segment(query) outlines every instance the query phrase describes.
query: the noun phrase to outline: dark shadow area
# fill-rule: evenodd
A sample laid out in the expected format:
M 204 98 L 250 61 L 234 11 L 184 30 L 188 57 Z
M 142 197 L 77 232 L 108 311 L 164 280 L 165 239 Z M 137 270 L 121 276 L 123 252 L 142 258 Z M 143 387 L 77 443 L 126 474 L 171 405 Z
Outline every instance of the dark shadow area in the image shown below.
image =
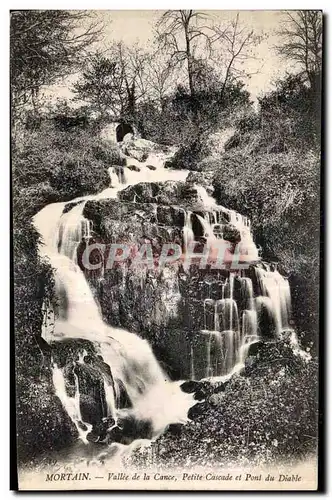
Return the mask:
M 127 123 L 121 123 L 117 126 L 116 131 L 116 138 L 117 142 L 122 142 L 125 135 L 129 133 L 130 133 L 134 134 L 134 131 L 131 125 Z

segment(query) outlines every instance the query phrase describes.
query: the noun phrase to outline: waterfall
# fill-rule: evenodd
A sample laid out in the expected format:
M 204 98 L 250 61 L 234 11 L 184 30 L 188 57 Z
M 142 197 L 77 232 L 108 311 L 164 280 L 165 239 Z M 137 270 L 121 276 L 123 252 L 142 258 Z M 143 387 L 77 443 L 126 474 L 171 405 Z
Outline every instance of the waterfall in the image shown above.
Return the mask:
M 82 441 L 86 444 L 88 443 L 87 434 L 92 430 L 92 426 L 83 422 L 81 414 L 79 396 L 79 390 L 78 379 L 75 374 L 75 393 L 74 397 L 68 397 L 66 390 L 66 384 L 63 372 L 55 363 L 53 369 L 53 383 L 55 388 L 55 392 L 69 416 L 75 425 L 79 436 Z
M 233 210 L 227 210 L 230 218 L 230 223 L 236 227 L 239 231 L 241 236 L 241 249 L 245 251 L 247 256 L 247 260 L 251 262 L 259 261 L 259 255 L 258 250 L 254 242 L 251 230 L 251 224 L 249 219 L 236 212 Z
M 207 242 L 211 242 L 216 240 L 216 238 L 214 234 L 213 229 L 210 223 L 204 218 L 198 214 L 196 214 L 196 216 L 200 222 L 203 230 L 203 233 L 207 240 Z
M 171 382 L 162 370 L 147 341 L 128 331 L 110 326 L 104 322 L 99 304 L 95 298 L 83 272 L 77 264 L 77 248 L 84 240 L 87 244 L 93 233 L 93 225 L 83 215 L 86 201 L 117 197 L 118 192 L 129 186 L 144 182 L 166 181 L 170 180 L 185 181 L 188 172 L 183 170 L 172 171 L 164 168 L 165 154 L 151 154 L 143 163 L 127 155 L 125 167 L 110 167 L 110 187 L 98 194 L 78 198 L 69 203 L 54 203 L 41 210 L 33 219 L 44 243 L 40 246 L 40 254 L 47 257 L 55 272 L 57 302 L 54 306 L 54 325 L 49 329 L 46 323 L 43 328 L 43 336 L 47 342 L 55 344 L 70 340 L 83 340 L 91 342 L 100 357 L 106 416 L 112 423 L 111 428 L 124 420 L 149 422 L 149 438 L 157 436 L 171 423 L 184 423 L 189 409 L 195 402 L 192 394 L 182 393 L 179 382 Z M 278 272 L 260 264 L 257 248 L 254 243 L 249 219 L 218 205 L 203 187 L 196 186 L 198 194 L 207 210 L 202 214 L 185 209 L 184 224 L 182 230 L 184 252 L 195 238 L 193 226 L 200 224 L 207 242 L 213 244 L 222 234 L 223 225 L 227 221 L 238 229 L 247 259 L 253 266 L 242 272 L 218 271 L 217 286 L 212 290 L 213 281 L 209 282 L 208 297 L 201 297 L 202 324 L 192 325 L 192 340 L 188 349 L 188 363 L 191 377 L 197 379 L 228 376 L 244 364 L 250 345 L 261 337 L 277 338 L 284 329 L 289 329 L 290 301 L 289 283 Z M 68 390 L 66 382 L 66 370 L 53 360 L 53 380 L 55 392 L 76 428 L 80 439 L 86 443 L 92 431 L 91 424 L 83 421 L 81 409 L 82 389 L 78 368 L 86 368 L 88 357 L 81 348 L 79 360 L 73 360 L 75 391 L 73 396 Z M 180 294 L 177 276 L 172 269 L 165 278 L 169 286 L 161 298 L 170 318 L 176 317 Z M 130 408 L 123 408 L 120 403 L 123 390 L 130 403 Z M 158 320 L 158 313 L 151 311 L 151 317 Z M 142 291 L 145 284 L 142 278 Z
M 289 327 L 289 320 L 291 305 L 290 287 L 289 286 L 288 280 L 281 276 L 279 272 L 276 270 L 271 271 L 269 265 L 267 270 L 257 267 L 255 269 L 256 276 L 260 289 L 262 297 L 268 297 L 271 302 L 271 308 L 276 321 L 278 333 Z
M 188 411 L 193 402 L 192 396 L 182 393 L 177 383 L 170 382 L 162 371 L 147 342 L 130 332 L 110 327 L 103 322 L 98 306 L 82 271 L 65 253 L 71 254 L 75 244 L 78 244 L 77 235 L 81 235 L 83 203 L 75 207 L 74 214 L 70 218 L 65 213 L 55 223 L 52 231 L 43 232 L 45 217 L 52 212 L 59 214 L 64 204 L 54 204 L 47 207 L 37 214 L 34 222 L 44 240 L 43 252 L 48 258 L 55 271 L 58 296 L 66 296 L 66 301 L 60 301 L 60 306 L 64 303 L 63 310 L 59 311 L 53 334 L 53 341 L 59 341 L 65 338 L 87 339 L 93 342 L 112 371 L 114 381 L 118 386 L 116 392 L 124 387 L 133 407 L 132 412 L 136 419 L 150 420 L 154 435 L 163 431 L 167 424 L 186 421 Z M 82 426 L 87 428 L 87 424 L 82 423 L 79 411 L 79 388 L 78 386 L 75 401 L 67 396 L 62 371 L 55 365 L 53 371 L 53 380 L 56 392 L 72 420 L 80 431 L 80 437 L 85 441 L 88 430 L 82 432 Z M 54 240 L 51 236 L 58 226 L 61 230 L 61 244 L 54 245 Z M 109 411 L 114 411 L 114 394 L 106 393 Z M 73 222 L 75 216 L 77 222 L 75 230 Z M 58 248 L 64 253 L 58 253 Z
M 184 423 L 187 419 L 188 410 L 195 402 L 192 394 L 186 394 L 181 391 L 179 382 L 171 382 L 160 367 L 148 343 L 133 333 L 111 327 L 104 323 L 99 307 L 81 269 L 77 265 L 76 253 L 79 242 L 91 238 L 91 224 L 83 216 L 85 201 L 89 199 L 114 198 L 119 190 L 126 187 L 127 183 L 136 182 L 133 177 L 136 172 L 126 169 L 125 176 L 116 183 L 117 172 L 111 171 L 111 187 L 96 196 L 90 196 L 74 199 L 75 205 L 64 214 L 65 203 L 54 203 L 43 208 L 34 218 L 34 223 L 42 238 L 40 254 L 48 259 L 54 270 L 58 301 L 55 307 L 55 324 L 44 338 L 48 342 L 61 342 L 66 339 L 84 339 L 92 342 L 104 363 L 110 367 L 114 381 L 114 387 L 110 385 L 109 375 L 104 374 L 104 386 L 108 415 L 116 422 L 122 417 L 148 422 L 151 429 L 151 437 L 159 435 L 170 423 Z M 67 391 L 64 369 L 53 362 L 53 381 L 56 394 L 76 427 L 80 439 L 85 443 L 92 427 L 89 423 L 83 422 L 80 409 L 80 384 L 75 370 L 75 397 L 70 396 Z M 118 406 L 118 395 L 124 387 L 132 408 L 124 410 Z M 174 172 L 165 170 L 163 175 L 167 180 L 186 176 L 186 172 Z M 153 171 L 143 166 L 143 172 L 153 178 Z M 141 172 L 137 182 L 144 180 Z M 156 170 L 164 170 L 162 166 L 157 165 Z M 79 362 L 84 365 L 83 353 Z M 78 361 L 72 361 L 76 366 Z
M 76 262 L 76 252 L 78 244 L 83 240 L 88 241 L 91 237 L 91 222 L 85 218 L 84 218 L 82 214 L 85 202 L 81 201 L 65 214 L 62 215 L 59 221 L 58 234 L 58 250 L 60 254 L 65 255 Z
M 196 377 L 222 377 L 230 374 L 244 365 L 247 354 L 251 344 L 257 342 L 260 338 L 275 339 L 279 338 L 283 331 L 290 332 L 294 336 L 295 332 L 289 328 L 290 306 L 290 292 L 288 280 L 282 277 L 278 271 L 270 269 L 268 264 L 256 265 L 247 271 L 241 271 L 247 276 L 242 276 L 238 273 L 230 273 L 220 288 L 220 299 L 205 298 L 203 303 L 204 315 L 204 328 L 197 333 L 192 351 L 192 373 Z M 257 282 L 257 289 L 254 293 L 252 270 Z M 217 354 L 220 358 L 218 363 L 213 359 Z M 205 360 L 205 369 L 202 368 L 202 359 Z
M 129 186 L 132 186 L 142 182 L 156 182 L 177 181 L 184 182 L 186 179 L 189 171 L 184 169 L 174 170 L 164 168 L 165 163 L 170 156 L 170 154 L 160 153 L 150 153 L 148 157 L 145 161 L 141 162 L 134 158 L 126 155 L 126 165 L 122 167 L 109 167 L 109 173 L 112 187 L 108 192 L 109 197 L 116 198 L 118 192 Z
M 188 211 L 183 211 L 185 212 L 185 216 L 184 225 L 182 230 L 183 232 L 184 249 L 186 252 L 188 248 L 190 243 L 194 240 L 194 236 L 191 217 L 192 217 L 192 212 Z
M 195 184 L 195 187 L 200 198 L 205 208 L 206 207 L 215 207 L 216 205 L 216 201 L 213 197 L 208 194 L 206 188 L 203 187 Z

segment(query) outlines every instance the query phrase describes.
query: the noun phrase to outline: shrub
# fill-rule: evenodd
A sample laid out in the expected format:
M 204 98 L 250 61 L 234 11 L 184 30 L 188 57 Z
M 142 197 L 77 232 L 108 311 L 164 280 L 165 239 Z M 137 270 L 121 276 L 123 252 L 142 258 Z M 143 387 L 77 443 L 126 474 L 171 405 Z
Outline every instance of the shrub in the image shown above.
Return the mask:
M 45 204 L 56 201 L 65 201 L 80 196 L 97 193 L 109 186 L 108 168 L 112 165 L 120 165 L 124 163 L 116 144 L 101 139 L 84 130 L 60 131 L 49 122 L 45 122 L 38 130 L 26 130 L 13 140 L 12 157 L 13 183 L 17 187 L 16 194 L 30 206 L 29 214 L 35 213 Z

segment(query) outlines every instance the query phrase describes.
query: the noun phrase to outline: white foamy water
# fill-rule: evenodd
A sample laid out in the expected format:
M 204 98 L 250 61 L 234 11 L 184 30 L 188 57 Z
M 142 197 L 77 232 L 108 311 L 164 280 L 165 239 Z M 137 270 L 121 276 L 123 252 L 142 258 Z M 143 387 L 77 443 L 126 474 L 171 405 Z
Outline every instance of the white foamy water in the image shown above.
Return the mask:
M 111 369 L 115 386 L 113 390 L 106 376 L 104 382 L 108 413 L 117 421 L 119 416 L 150 422 L 152 438 L 158 436 L 170 423 L 186 423 L 189 408 L 195 403 L 193 395 L 182 393 L 179 382 L 171 382 L 159 365 L 147 341 L 128 331 L 111 327 L 102 320 L 101 312 L 83 273 L 76 263 L 76 252 L 78 244 L 85 238 L 90 238 L 90 224 L 83 216 L 85 201 L 95 199 L 114 198 L 121 189 L 139 182 L 157 180 L 185 180 L 187 172 L 181 171 L 171 171 L 163 168 L 163 160 L 149 157 L 138 173 L 125 167 L 123 171 L 125 176 L 121 183 L 117 175 L 118 183 L 111 176 L 112 186 L 99 194 L 76 198 L 77 205 L 64 214 L 65 203 L 54 203 L 43 208 L 34 218 L 34 223 L 42 238 L 40 253 L 49 260 L 55 272 L 56 288 L 59 301 L 55 315 L 55 324 L 50 328 L 45 328 L 43 333 L 46 341 L 56 342 L 65 339 L 85 339 L 91 342 Z M 67 394 L 64 371 L 54 363 L 53 370 L 53 381 L 56 393 L 77 429 L 80 439 L 87 443 L 87 436 L 92 426 L 82 421 L 80 410 L 80 387 L 75 373 L 75 394 L 73 398 Z M 122 387 L 124 388 L 133 408 L 124 411 L 117 407 L 117 400 Z M 156 170 L 147 169 L 146 164 L 151 164 L 154 160 Z M 80 364 L 84 362 L 82 353 Z

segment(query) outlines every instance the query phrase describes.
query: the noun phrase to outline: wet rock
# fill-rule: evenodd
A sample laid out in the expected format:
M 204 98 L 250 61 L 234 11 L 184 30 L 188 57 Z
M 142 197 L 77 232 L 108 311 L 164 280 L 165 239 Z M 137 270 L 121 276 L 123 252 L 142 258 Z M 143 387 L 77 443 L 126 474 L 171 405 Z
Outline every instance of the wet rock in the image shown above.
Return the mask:
M 121 431 L 121 440 L 120 442 L 128 444 L 137 439 L 151 439 L 153 436 L 153 428 L 152 423 L 149 419 L 144 420 L 138 419 L 132 411 L 128 409 L 128 411 L 118 418 L 118 427 Z M 109 438 L 114 437 L 115 432 L 114 434 L 111 430 L 110 433 Z M 118 434 L 118 432 L 115 433 Z
M 184 182 L 176 181 L 169 181 L 165 182 L 144 182 L 128 187 L 119 193 L 119 199 L 123 201 L 131 201 L 135 200 L 140 203 L 155 203 L 165 205 L 174 205 L 189 206 L 193 207 L 198 205 L 202 205 L 201 199 L 196 186 Z
M 224 226 L 223 231 L 223 235 L 224 239 L 231 242 L 232 243 L 237 243 L 241 241 L 241 235 L 239 231 L 236 227 L 231 224 L 228 224 Z
M 198 403 L 189 409 L 188 414 L 189 419 L 194 420 L 196 419 L 203 414 L 208 409 L 207 404 L 208 403 L 202 402 L 200 403 Z
M 140 172 L 140 168 L 138 166 L 134 165 L 128 165 L 127 168 L 132 171 Z
M 129 156 L 136 159 L 140 162 L 144 162 L 148 157 L 148 152 L 147 152 L 143 150 L 139 150 L 135 148 L 130 147 L 126 147 L 125 149 L 125 153 Z
M 143 182 L 138 184 L 130 186 L 120 192 L 118 196 L 121 201 L 131 201 L 135 200 L 140 203 L 152 203 L 156 201 L 155 197 L 159 192 L 159 188 L 158 183 L 153 183 Z
M 182 203 L 186 204 L 190 203 L 194 203 L 201 202 L 201 198 L 197 190 L 197 186 L 192 186 L 189 184 L 185 183 L 182 188 L 181 193 Z
M 175 206 L 157 206 L 157 219 L 159 224 L 163 224 L 169 226 L 176 226 L 183 227 L 185 220 L 185 212 L 182 208 Z
M 64 338 L 63 340 L 51 343 L 52 354 L 53 360 L 59 368 L 63 368 L 66 365 L 73 365 L 73 363 L 79 361 L 80 357 L 83 357 L 83 353 L 95 359 L 96 355 L 96 351 L 94 346 L 92 342 L 88 340 L 84 339 L 74 338 Z
M 213 406 L 219 406 L 223 400 L 224 399 L 223 394 L 213 394 L 209 397 L 208 402 Z
M 103 418 L 104 414 L 102 410 L 102 406 L 99 395 L 98 400 L 97 398 L 87 394 L 80 394 L 80 407 L 82 419 L 85 423 L 96 424 Z
M 259 340 L 250 345 L 248 351 L 248 357 L 255 356 L 258 354 L 264 343 L 263 341 Z
M 91 431 L 87 436 L 88 441 L 96 443 L 102 443 L 109 442 L 109 438 L 110 434 L 115 427 L 115 422 L 114 418 L 110 416 L 111 417 L 106 417 L 96 423 L 93 427 Z
M 156 167 L 152 165 L 148 165 L 150 164 L 146 165 L 146 166 L 149 170 L 154 171 L 156 170 Z
M 258 321 L 258 326 L 261 337 L 265 339 L 276 339 L 276 332 L 278 331 L 277 320 L 273 310 L 272 309 L 270 302 L 257 302 L 256 298 L 257 306 L 259 308 Z
M 296 333 L 295 333 L 294 329 L 290 328 L 286 329 L 283 329 L 280 333 L 279 338 L 280 336 L 280 340 L 285 341 L 283 342 L 297 343 Z
M 144 220 L 153 223 L 158 221 L 155 215 L 157 208 L 155 204 L 145 203 L 139 203 L 138 199 L 134 203 L 133 200 L 135 193 L 133 190 L 128 200 L 126 202 L 115 199 L 95 200 L 87 201 L 84 208 L 83 215 L 93 223 L 93 231 L 100 236 L 113 237 L 116 232 L 111 230 L 113 225 L 115 229 L 115 223 L 119 223 L 123 222 L 130 223 L 138 222 L 140 223 Z M 109 233 L 105 232 L 106 226 L 110 229 Z
M 172 424 L 168 426 L 168 432 L 174 436 L 180 436 L 182 432 L 183 428 L 183 425 L 181 424 Z
M 214 189 L 212 185 L 213 180 L 215 172 L 211 170 L 211 171 L 198 172 L 196 171 L 190 171 L 187 177 L 186 181 L 187 183 L 195 185 L 196 184 L 204 187 L 208 189 L 211 195 Z
M 73 208 L 80 202 L 71 202 L 66 204 L 63 210 L 63 214 L 67 213 L 68 212 Z
M 83 364 L 79 364 L 75 366 L 74 371 L 78 378 L 78 382 L 80 391 L 80 408 L 83 421 L 91 424 L 95 424 L 101 421 L 103 417 L 107 416 L 107 405 L 105 397 L 104 380 L 101 372 L 96 361 L 96 367 Z
M 183 392 L 190 394 L 194 394 L 194 396 L 197 401 L 201 401 L 205 399 L 206 395 L 206 389 L 203 383 L 198 381 L 190 380 L 185 382 L 180 386 L 180 387 Z
M 62 369 L 66 383 L 66 389 L 68 396 L 73 397 L 77 395 L 77 387 L 79 390 L 79 397 L 82 420 L 95 426 L 107 416 L 107 404 L 105 392 L 105 384 L 108 384 L 114 392 L 114 383 L 111 369 L 96 351 L 96 349 L 93 343 L 85 339 L 70 338 L 55 342 L 51 344 L 54 362 Z
M 226 382 L 218 382 L 216 383 L 214 382 L 212 383 L 213 393 L 217 393 L 224 392 L 226 388 L 227 384 Z
M 116 442 L 121 443 L 123 438 L 123 433 L 122 428 L 118 427 L 120 426 L 116 426 L 111 429 L 111 430 L 107 432 L 107 439 L 109 443 L 114 442 Z
M 129 132 L 123 137 L 123 144 L 124 142 L 127 146 L 128 144 L 133 145 L 134 143 L 134 134 Z
M 131 136 L 128 141 L 124 141 L 122 148 L 126 155 L 134 158 L 141 162 L 145 161 L 148 157 L 150 153 L 160 150 L 160 145 L 148 140 L 140 138 L 134 139 Z

